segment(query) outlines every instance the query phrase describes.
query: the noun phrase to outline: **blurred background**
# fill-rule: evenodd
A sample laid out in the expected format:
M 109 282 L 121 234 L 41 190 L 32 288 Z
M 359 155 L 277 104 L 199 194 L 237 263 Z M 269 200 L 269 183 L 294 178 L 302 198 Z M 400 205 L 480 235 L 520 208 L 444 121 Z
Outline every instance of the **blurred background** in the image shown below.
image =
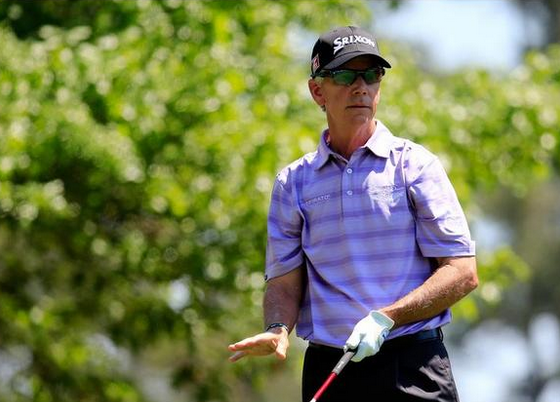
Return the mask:
M 299 400 L 303 341 L 295 339 L 287 362 L 258 359 L 229 364 L 227 344 L 262 329 L 261 307 L 267 212 L 271 186 L 278 169 L 314 148 L 326 122 L 306 91 L 311 47 L 320 33 L 338 25 L 357 24 L 375 31 L 383 53 L 394 65 L 384 78 L 382 99 L 377 115 L 395 134 L 419 142 L 441 157 L 465 208 L 477 246 L 481 287 L 454 308 L 455 321 L 444 329 L 462 402 L 560 402 L 560 179 L 560 2 L 553 0 L 277 1 L 159 0 L 0 0 L 0 401 L 121 401 L 125 402 L 228 401 L 278 402 Z

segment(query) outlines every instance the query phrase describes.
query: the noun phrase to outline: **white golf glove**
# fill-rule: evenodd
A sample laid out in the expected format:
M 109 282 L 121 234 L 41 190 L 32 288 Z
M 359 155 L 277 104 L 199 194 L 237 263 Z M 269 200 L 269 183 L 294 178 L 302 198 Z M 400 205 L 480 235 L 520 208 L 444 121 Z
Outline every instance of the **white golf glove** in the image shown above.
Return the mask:
M 380 349 L 391 328 L 394 326 L 394 321 L 383 313 L 373 310 L 364 318 L 357 323 L 354 328 L 344 347 L 345 352 L 350 349 L 358 349 L 352 360 L 358 362 L 377 353 Z

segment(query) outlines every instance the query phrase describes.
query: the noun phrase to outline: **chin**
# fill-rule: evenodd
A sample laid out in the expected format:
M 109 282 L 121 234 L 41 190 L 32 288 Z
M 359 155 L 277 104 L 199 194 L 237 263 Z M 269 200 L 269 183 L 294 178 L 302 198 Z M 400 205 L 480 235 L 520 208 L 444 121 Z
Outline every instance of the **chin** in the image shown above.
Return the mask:
M 354 116 L 352 120 L 357 123 L 362 124 L 368 124 L 374 121 L 374 120 L 373 116 Z

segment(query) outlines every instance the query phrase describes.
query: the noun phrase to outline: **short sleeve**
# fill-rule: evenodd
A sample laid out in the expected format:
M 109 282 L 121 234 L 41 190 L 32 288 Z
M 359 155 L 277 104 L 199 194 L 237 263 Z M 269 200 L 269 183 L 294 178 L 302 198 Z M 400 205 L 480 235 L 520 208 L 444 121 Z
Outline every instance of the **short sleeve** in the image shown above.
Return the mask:
M 467 221 L 455 191 L 439 159 L 434 156 L 419 166 L 410 166 L 415 174 L 412 182 L 408 183 L 408 191 L 415 215 L 416 225 L 416 239 L 422 254 L 426 257 L 448 257 L 471 256 L 475 255 L 475 244 L 471 239 Z
M 267 239 L 266 262 L 266 269 L 265 280 L 269 280 L 275 277 L 281 276 L 302 265 L 304 260 L 301 242 L 301 235 L 303 219 L 298 207 L 297 198 L 294 193 L 294 186 L 287 180 L 286 176 L 279 175 L 275 181 L 273 188 L 267 223 L 268 234 Z

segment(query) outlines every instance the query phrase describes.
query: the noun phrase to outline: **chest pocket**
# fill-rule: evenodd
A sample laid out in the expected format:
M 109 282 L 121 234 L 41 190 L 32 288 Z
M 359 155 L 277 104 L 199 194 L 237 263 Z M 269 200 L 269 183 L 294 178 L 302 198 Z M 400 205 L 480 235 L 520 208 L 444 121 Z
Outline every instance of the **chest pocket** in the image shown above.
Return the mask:
M 397 227 L 403 224 L 408 224 L 411 217 L 408 204 L 406 189 L 404 186 L 392 185 L 374 185 L 370 184 L 366 189 L 367 196 L 374 220 L 378 223 L 382 223 L 389 227 Z
M 386 186 L 372 186 L 367 188 L 367 190 L 370 200 L 374 201 L 393 205 L 398 203 L 402 197 L 406 197 L 406 191 L 404 187 L 398 187 L 394 185 L 390 185 Z

